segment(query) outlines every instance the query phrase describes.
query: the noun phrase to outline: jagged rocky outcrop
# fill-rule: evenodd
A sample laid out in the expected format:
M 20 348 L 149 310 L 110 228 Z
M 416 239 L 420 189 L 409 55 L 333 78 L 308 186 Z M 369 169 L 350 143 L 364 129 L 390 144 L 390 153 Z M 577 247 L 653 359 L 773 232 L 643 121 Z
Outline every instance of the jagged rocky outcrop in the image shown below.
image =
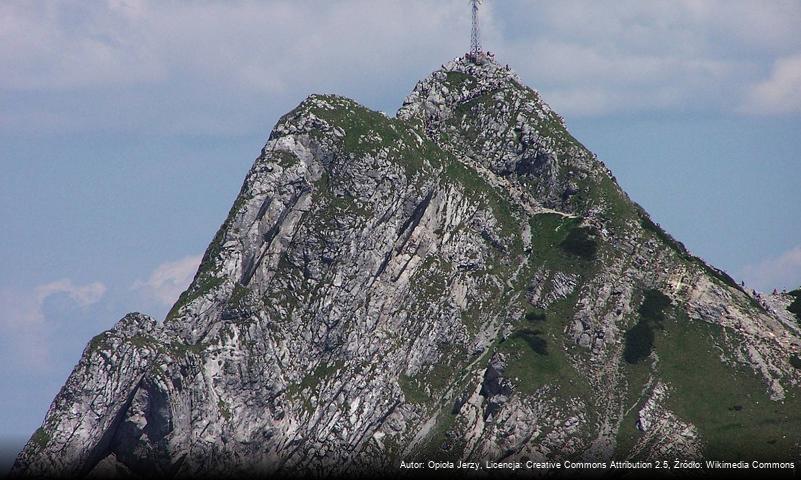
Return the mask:
M 212 242 L 193 281 L 162 324 L 134 313 L 92 341 L 14 467 L 15 474 L 104 474 L 185 476 L 257 472 L 339 474 L 396 468 L 401 459 L 648 459 L 662 456 L 736 458 L 743 453 L 766 458 L 798 458 L 801 435 L 799 327 L 795 317 L 784 313 L 792 297 L 757 298 L 688 252 L 624 194 L 607 168 L 567 132 L 564 121 L 509 69 L 485 57 L 478 61 L 461 57 L 417 84 L 394 119 L 335 95 L 312 95 L 280 120 L 251 169 L 231 211 Z

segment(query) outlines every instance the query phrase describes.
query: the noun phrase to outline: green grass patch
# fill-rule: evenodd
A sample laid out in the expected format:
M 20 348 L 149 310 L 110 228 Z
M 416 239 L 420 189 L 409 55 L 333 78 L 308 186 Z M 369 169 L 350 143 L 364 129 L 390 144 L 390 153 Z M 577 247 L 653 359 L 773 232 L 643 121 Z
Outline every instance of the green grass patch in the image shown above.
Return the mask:
M 186 355 L 199 355 L 204 352 L 208 345 L 208 344 L 202 342 L 195 344 L 189 344 L 180 342 L 176 342 L 168 345 L 167 347 L 172 354 L 179 357 L 182 357 Z
M 418 379 L 402 374 L 397 380 L 407 402 L 422 405 L 426 405 L 430 403 L 431 399 L 423 387 Z
M 566 398 L 577 397 L 586 398 L 590 388 L 570 362 L 564 342 L 563 328 L 572 315 L 569 314 L 575 302 L 575 298 L 569 297 L 553 304 L 546 313 L 543 320 L 537 320 L 536 328 L 523 324 L 504 341 L 498 345 L 498 350 L 507 354 L 508 363 L 504 376 L 513 380 L 518 391 L 525 395 L 531 394 L 546 386 L 556 387 L 560 395 Z
M 678 312 L 675 320 L 665 321 L 665 332 L 657 337 L 656 347 L 660 360 L 658 368 L 661 375 L 672 387 L 667 406 L 680 417 L 693 423 L 699 430 L 706 447 L 706 457 L 724 460 L 751 459 L 791 459 L 801 439 L 801 405 L 797 391 L 789 390 L 783 403 L 770 400 L 765 381 L 748 366 L 725 364 L 720 357 L 721 349 L 728 351 L 733 347 L 725 343 L 726 339 L 720 326 L 689 320 L 684 312 Z
M 633 203 L 625 194 L 612 178 L 602 176 L 597 185 L 590 183 L 588 187 L 580 188 L 580 190 L 588 190 L 592 201 L 585 204 L 585 208 L 592 208 L 591 204 L 602 203 L 604 206 L 604 213 L 610 219 L 610 224 L 620 229 L 625 229 L 631 220 L 636 219 L 637 215 L 636 207 Z M 589 181 L 593 177 L 588 177 Z
M 311 100 L 319 100 L 327 103 L 334 108 L 319 108 L 311 102 L 304 102 L 300 108 L 308 108 L 310 112 L 321 118 L 333 126 L 342 128 L 345 133 L 343 140 L 344 150 L 353 158 L 359 158 L 382 149 L 388 149 L 389 157 L 399 163 L 404 169 L 408 179 L 414 178 L 421 172 L 430 170 L 429 166 L 439 168 L 447 155 L 436 145 L 423 135 L 416 135 L 412 127 L 400 120 L 388 117 L 381 113 L 368 109 L 349 99 L 336 96 L 316 96 Z
M 507 341 L 512 340 L 520 339 L 535 353 L 541 356 L 546 356 L 549 354 L 548 349 L 548 341 L 542 336 L 542 332 L 538 330 L 524 329 L 512 333 Z
M 90 340 L 89 345 L 89 351 L 96 351 L 106 347 L 107 346 L 106 339 L 108 332 L 103 332 L 97 335 L 96 335 Z
M 552 271 L 557 271 L 577 273 L 586 271 L 589 264 L 584 256 L 575 254 L 567 250 L 575 249 L 583 252 L 585 247 L 588 254 L 596 255 L 597 249 L 590 246 L 577 246 L 583 243 L 581 233 L 575 234 L 569 242 L 567 238 L 575 229 L 581 229 L 580 219 L 562 217 L 557 214 L 539 214 L 530 218 L 531 235 L 532 241 L 529 259 L 534 267 L 543 266 Z
M 136 335 L 130 338 L 130 342 L 134 345 L 139 348 L 150 348 L 158 350 L 162 350 L 163 346 L 161 344 L 156 338 L 146 335 Z
M 446 73 L 446 84 L 450 90 L 457 90 L 461 91 L 464 87 L 471 89 L 475 87 L 478 83 L 475 77 L 461 72 L 450 71 Z
M 625 392 L 622 399 L 625 410 L 617 436 L 616 452 L 614 458 L 625 458 L 643 434 L 636 426 L 639 411 L 647 400 L 644 390 L 649 380 L 651 373 L 651 364 L 647 362 L 641 362 L 633 364 L 624 361 L 620 363 L 623 385 L 625 385 Z
M 46 447 L 51 440 L 51 436 L 47 433 L 43 427 L 39 427 L 33 434 L 30 440 L 36 447 L 40 449 Z

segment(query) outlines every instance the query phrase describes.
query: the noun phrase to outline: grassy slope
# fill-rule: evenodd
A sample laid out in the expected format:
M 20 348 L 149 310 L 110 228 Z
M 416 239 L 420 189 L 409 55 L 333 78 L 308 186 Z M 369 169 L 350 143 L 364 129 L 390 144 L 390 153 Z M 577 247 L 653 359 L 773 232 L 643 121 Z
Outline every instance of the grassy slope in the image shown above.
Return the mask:
M 667 403 L 675 413 L 698 427 L 707 446 L 707 453 L 709 457 L 733 459 L 759 457 L 768 458 L 776 452 L 789 452 L 801 439 L 801 406 L 797 392 L 790 391 L 786 400 L 782 402 L 771 401 L 763 380 L 750 369 L 721 361 L 720 347 L 726 344 L 726 332 L 719 326 L 690 320 L 679 311 L 674 320 L 666 322 L 664 333 L 658 337 L 656 347 L 660 358 L 659 373 L 674 388 Z
M 792 458 L 789 454 L 801 440 L 801 432 L 797 427 L 801 422 L 801 400 L 796 391 L 789 391 L 786 399 L 781 402 L 771 401 L 764 380 L 748 367 L 723 361 L 723 348 L 728 352 L 735 348 L 733 334 L 719 326 L 691 320 L 678 307 L 660 308 L 655 312 L 645 308 L 649 301 L 647 294 L 639 313 L 639 325 L 647 325 L 652 329 L 650 339 L 659 361 L 646 360 L 641 356 L 640 345 L 635 346 L 625 367 L 629 382 L 628 400 L 635 406 L 624 419 L 619 435 L 618 455 L 624 455 L 641 435 L 634 426 L 636 415 L 645 399 L 637 400 L 651 372 L 670 386 L 670 394 L 666 406 L 680 418 L 693 424 L 699 429 L 707 458 L 734 460 L 757 458 L 763 459 Z

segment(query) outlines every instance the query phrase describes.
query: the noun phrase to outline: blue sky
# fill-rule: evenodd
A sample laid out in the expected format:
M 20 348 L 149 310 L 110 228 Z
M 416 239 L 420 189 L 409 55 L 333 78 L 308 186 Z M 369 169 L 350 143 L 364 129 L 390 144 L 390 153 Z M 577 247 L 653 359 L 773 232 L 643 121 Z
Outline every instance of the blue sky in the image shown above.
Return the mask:
M 416 81 L 467 49 L 470 34 L 467 0 L 195 2 L 128 0 L 38 2 L 7 0 L 0 4 L 0 179 L 0 361 L 0 450 L 18 448 L 37 426 L 89 338 L 112 325 L 128 311 L 141 311 L 161 318 L 193 274 L 200 255 L 225 216 L 249 168 L 279 117 L 311 93 L 341 93 L 379 111 L 394 112 Z M 663 1 L 487 0 L 482 12 L 483 42 L 565 117 L 574 135 L 604 160 L 630 195 L 694 252 L 759 290 L 801 286 L 801 31 L 801 3 L 796 1 L 682 0 Z

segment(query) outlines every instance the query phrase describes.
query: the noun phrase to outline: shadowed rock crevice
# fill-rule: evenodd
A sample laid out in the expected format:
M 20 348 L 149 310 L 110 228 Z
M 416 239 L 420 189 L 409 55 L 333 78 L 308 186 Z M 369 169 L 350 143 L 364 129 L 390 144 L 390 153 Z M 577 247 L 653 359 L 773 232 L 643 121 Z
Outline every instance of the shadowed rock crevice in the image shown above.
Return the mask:
M 171 407 L 168 394 L 160 389 L 158 385 L 147 379 L 142 382 L 132 397 L 125 416 L 120 423 L 109 446 L 109 452 L 115 454 L 117 460 L 125 465 L 132 471 L 153 471 L 157 474 L 164 475 L 170 474 L 170 462 L 167 437 L 173 429 Z

